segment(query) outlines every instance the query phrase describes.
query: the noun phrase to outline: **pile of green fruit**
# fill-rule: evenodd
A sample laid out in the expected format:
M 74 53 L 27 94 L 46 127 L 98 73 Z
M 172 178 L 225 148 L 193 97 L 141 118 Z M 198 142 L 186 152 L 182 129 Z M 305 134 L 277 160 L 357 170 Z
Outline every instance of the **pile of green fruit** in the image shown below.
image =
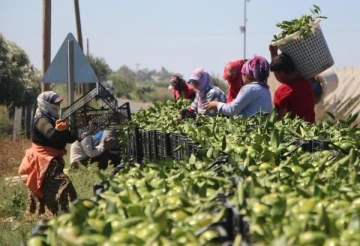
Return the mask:
M 358 150 L 360 146 L 360 130 L 352 126 L 358 115 L 351 115 L 345 120 L 337 120 L 330 114 L 333 120 L 324 120 L 316 125 L 307 123 L 299 119 L 284 118 L 278 121 L 275 111 L 269 116 L 260 116 L 253 119 L 199 116 L 195 119 L 177 120 L 180 110 L 189 104 L 183 101 L 169 102 L 162 104 L 155 104 L 152 108 L 139 111 L 133 118 L 132 126 L 169 132 L 183 132 L 205 149 L 197 155 L 192 155 L 185 161 L 165 160 L 157 163 L 133 164 L 128 163 L 117 173 L 109 177 L 100 176 L 104 185 L 103 191 L 94 197 L 71 204 L 70 212 L 39 224 L 38 233 L 28 241 L 29 245 L 221 245 L 219 239 L 223 236 L 221 231 L 209 225 L 226 220 L 225 203 L 217 198 L 219 194 L 227 194 L 226 203 L 237 209 L 243 216 L 249 227 L 250 240 L 252 245 L 358 245 L 360 240 L 360 158 Z M 286 154 L 294 150 L 296 145 L 286 145 L 296 139 L 322 139 L 330 141 L 343 150 L 337 148 L 313 152 L 308 152 L 300 148 L 285 158 Z M 232 245 L 242 245 L 245 239 L 243 234 L 236 234 L 230 240 Z M 229 158 L 226 162 L 213 165 L 214 160 L 225 155 Z M 238 178 L 241 182 L 233 183 L 231 178 Z

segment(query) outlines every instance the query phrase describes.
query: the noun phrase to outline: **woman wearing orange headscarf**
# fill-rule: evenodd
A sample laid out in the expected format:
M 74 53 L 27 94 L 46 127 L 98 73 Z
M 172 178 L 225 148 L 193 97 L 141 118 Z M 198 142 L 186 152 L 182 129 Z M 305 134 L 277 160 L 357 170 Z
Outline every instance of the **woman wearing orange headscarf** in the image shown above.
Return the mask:
M 246 60 L 239 59 L 237 60 L 233 60 L 227 63 L 224 69 L 223 77 L 228 83 L 229 89 L 228 87 L 227 103 L 229 103 L 233 101 L 237 96 L 240 90 L 243 85 L 241 70 Z

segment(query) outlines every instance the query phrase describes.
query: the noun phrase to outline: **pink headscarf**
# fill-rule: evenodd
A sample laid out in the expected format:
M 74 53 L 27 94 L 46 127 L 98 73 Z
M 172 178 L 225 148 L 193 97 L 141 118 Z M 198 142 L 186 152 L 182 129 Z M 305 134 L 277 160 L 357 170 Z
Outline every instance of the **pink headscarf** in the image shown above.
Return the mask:
M 244 74 L 260 83 L 266 83 L 269 76 L 269 64 L 267 60 L 264 57 L 255 55 L 255 56 L 247 61 L 242 68 L 241 73 Z
M 207 88 L 211 83 L 210 78 L 210 76 L 208 72 L 206 72 L 204 68 L 197 68 L 199 69 L 195 69 L 192 74 L 189 81 L 190 82 L 193 80 L 198 81 L 200 85 L 198 91 L 199 89 L 199 98 L 198 105 L 201 107 L 203 103 L 203 98 L 205 97 L 205 93 Z

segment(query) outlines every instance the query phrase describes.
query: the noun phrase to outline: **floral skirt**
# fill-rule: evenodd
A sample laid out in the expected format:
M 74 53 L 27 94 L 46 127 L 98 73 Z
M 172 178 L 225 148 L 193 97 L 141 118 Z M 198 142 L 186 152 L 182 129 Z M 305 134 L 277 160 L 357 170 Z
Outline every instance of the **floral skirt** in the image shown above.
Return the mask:
M 31 217 L 51 217 L 58 214 L 61 211 L 67 212 L 69 208 L 69 203 L 77 199 L 77 195 L 74 187 L 71 181 L 68 176 L 63 173 L 64 163 L 62 158 L 54 158 L 51 162 L 46 172 L 45 177 L 42 184 L 41 190 L 43 194 L 42 198 L 37 197 L 33 192 L 29 190 L 28 205 L 25 214 Z

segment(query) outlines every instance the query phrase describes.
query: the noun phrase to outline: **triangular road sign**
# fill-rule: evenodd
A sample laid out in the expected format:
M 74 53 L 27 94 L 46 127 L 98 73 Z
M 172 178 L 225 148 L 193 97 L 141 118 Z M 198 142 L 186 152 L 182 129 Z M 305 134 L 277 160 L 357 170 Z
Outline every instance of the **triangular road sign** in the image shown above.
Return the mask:
M 84 54 L 75 38 L 72 33 L 69 33 L 65 39 L 53 60 L 49 66 L 43 78 L 43 83 L 67 83 L 68 77 L 68 41 L 73 39 L 74 43 L 74 83 L 97 83 L 98 79 L 93 69 Z

